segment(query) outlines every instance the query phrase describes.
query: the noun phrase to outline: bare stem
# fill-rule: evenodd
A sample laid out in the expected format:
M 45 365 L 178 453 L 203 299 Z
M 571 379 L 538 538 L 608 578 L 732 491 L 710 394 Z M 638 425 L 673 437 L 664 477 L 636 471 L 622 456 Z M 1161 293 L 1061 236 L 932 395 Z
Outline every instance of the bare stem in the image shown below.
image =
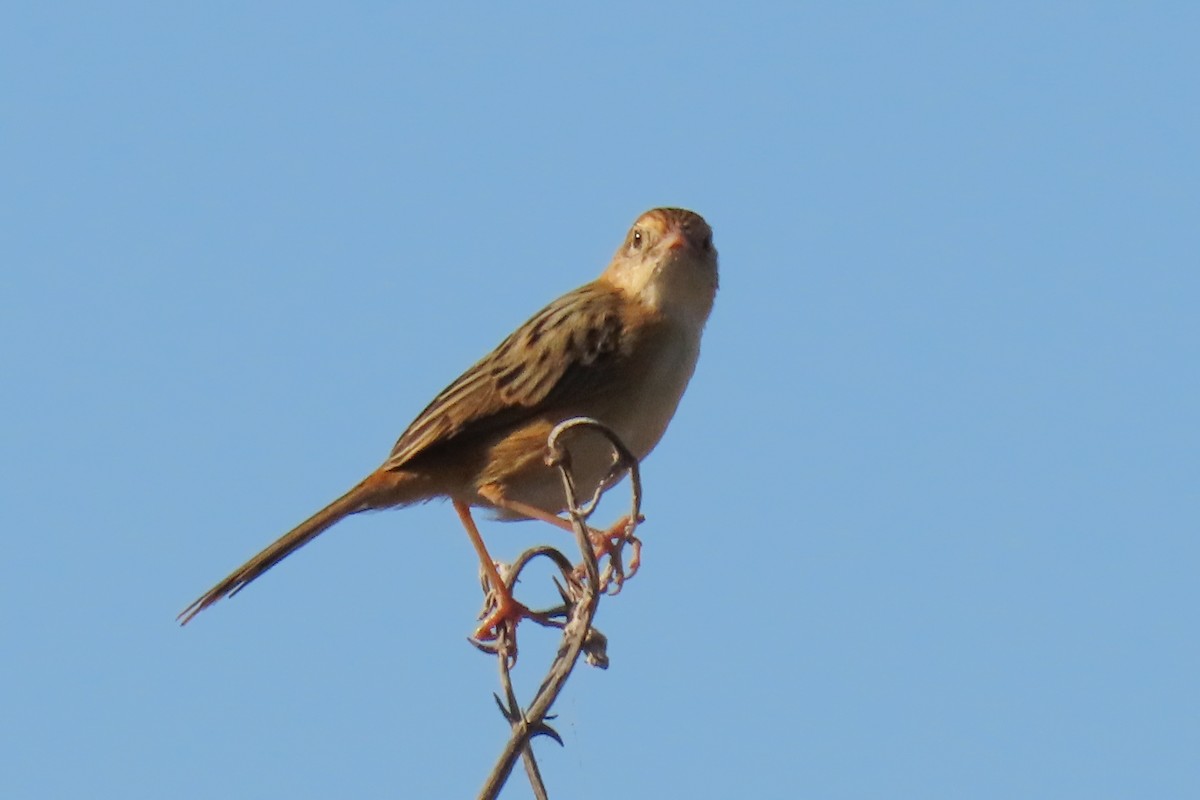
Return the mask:
M 628 469 L 632 487 L 632 506 L 626 536 L 631 539 L 640 517 L 642 491 L 637 461 L 612 430 L 594 419 L 581 417 L 568 420 L 555 427 L 548 439 L 548 465 L 559 468 L 576 543 L 581 553 L 584 579 L 579 581 L 569 559 L 556 549 L 544 546 L 526 550 L 506 572 L 505 583 L 511 587 L 527 564 L 538 556 L 549 558 L 560 570 L 563 580 L 558 584 L 564 606 L 540 613 L 542 623 L 562 627 L 562 639 L 553 662 L 529 706 L 522 712 L 512 686 L 511 673 L 515 643 L 502 633 L 494 647 L 499 663 L 504 700 L 495 699 L 512 728 L 511 735 L 479 794 L 480 800 L 491 800 L 497 796 L 509 777 L 518 755 L 523 757 L 527 774 L 536 797 L 548 798 L 530 744 L 533 737 L 545 734 L 562 744 L 561 738 L 546 722 L 550 710 L 583 652 L 591 665 L 607 667 L 606 638 L 591 626 L 604 587 L 587 523 L 603 493 Z M 613 467 L 586 504 L 580 505 L 568 452 L 560 441 L 566 433 L 579 428 L 592 429 L 607 438 L 614 450 Z M 619 545 L 615 555 L 610 555 L 610 569 L 619 562 Z

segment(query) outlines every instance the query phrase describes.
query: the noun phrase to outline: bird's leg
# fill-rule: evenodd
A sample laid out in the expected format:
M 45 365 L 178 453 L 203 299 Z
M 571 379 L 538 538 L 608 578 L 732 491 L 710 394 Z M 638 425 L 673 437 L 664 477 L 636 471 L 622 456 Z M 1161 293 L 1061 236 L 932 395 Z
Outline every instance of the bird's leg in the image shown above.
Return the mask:
M 479 557 L 485 576 L 495 595 L 495 609 L 485 617 L 473 634 L 473 638 L 483 642 L 499 637 L 502 625 L 511 625 L 515 650 L 515 633 L 517 622 L 530 614 L 527 607 L 515 600 L 510 588 L 502 578 L 483 541 L 467 504 L 454 499 L 453 504 Z
M 601 579 L 600 591 L 605 591 L 612 580 L 616 586 L 614 593 L 619 592 L 625 579 L 634 576 L 640 565 L 641 542 L 633 533 L 630 517 L 626 515 L 608 529 L 603 531 L 586 526 L 597 562 L 605 556 L 610 557 Z M 506 498 L 491 486 L 480 488 L 479 493 L 496 507 L 534 519 L 543 521 L 569 532 L 574 530 L 570 521 L 532 505 Z M 623 569 L 620 558 L 620 551 L 625 543 L 629 543 L 633 549 L 628 572 Z M 576 577 L 582 577 L 583 570 L 581 565 L 576 570 Z
M 551 524 L 565 531 L 570 532 L 574 530 L 572 522 L 535 506 L 506 498 L 489 486 L 480 489 L 478 493 L 497 508 Z M 595 529 L 588 527 L 589 533 L 595 533 Z

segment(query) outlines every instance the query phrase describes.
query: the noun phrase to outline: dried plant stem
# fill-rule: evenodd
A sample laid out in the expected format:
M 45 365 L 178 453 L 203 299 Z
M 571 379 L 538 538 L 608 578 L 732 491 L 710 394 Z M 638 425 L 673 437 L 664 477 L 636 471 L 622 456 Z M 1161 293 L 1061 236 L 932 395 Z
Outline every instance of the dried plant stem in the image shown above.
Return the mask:
M 519 754 L 523 757 L 527 774 L 536 797 L 548 798 L 530 743 L 536 735 L 547 735 L 562 744 L 561 737 L 545 722 L 550 710 L 574 668 L 581 653 L 586 653 L 589 663 L 603 667 L 607 665 L 604 636 L 591 627 L 604 587 L 587 523 L 606 487 L 628 469 L 632 486 L 632 507 L 628 532 L 630 539 L 640 517 L 641 483 L 636 460 L 611 429 L 591 418 L 576 418 L 558 424 L 548 438 L 548 464 L 559 467 L 575 540 L 583 559 L 584 580 L 577 580 L 570 559 L 551 547 L 537 547 L 523 553 L 508 571 L 504 581 L 511 587 L 524 567 L 535 557 L 542 556 L 551 559 L 562 573 L 563 581 L 559 586 L 565 606 L 542 613 L 541 624 L 562 626 L 562 639 L 553 662 L 529 706 L 523 712 L 512 688 L 511 671 L 515 644 L 502 634 L 493 648 L 498 657 L 504 700 L 495 699 L 513 729 L 511 735 L 478 796 L 483 800 L 495 799 L 508 778 Z M 579 428 L 589 428 L 606 437 L 614 449 L 614 463 L 609 480 L 604 481 L 586 504 L 580 505 L 568 453 L 560 442 L 565 433 Z M 619 548 L 609 562 L 619 564 Z M 565 617 L 565 622 L 557 623 L 557 617 Z

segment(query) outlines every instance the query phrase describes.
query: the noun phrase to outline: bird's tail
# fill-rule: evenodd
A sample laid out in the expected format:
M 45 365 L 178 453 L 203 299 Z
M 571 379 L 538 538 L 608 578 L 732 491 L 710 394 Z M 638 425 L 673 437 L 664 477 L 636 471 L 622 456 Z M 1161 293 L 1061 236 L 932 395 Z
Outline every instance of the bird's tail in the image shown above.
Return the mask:
M 373 501 L 377 493 L 374 489 L 376 474 L 371 475 L 342 496 L 278 539 L 241 566 L 182 611 L 177 618 L 181 625 L 185 625 L 197 614 L 224 597 L 232 596 L 295 551 L 344 518 L 358 512 L 378 507 Z

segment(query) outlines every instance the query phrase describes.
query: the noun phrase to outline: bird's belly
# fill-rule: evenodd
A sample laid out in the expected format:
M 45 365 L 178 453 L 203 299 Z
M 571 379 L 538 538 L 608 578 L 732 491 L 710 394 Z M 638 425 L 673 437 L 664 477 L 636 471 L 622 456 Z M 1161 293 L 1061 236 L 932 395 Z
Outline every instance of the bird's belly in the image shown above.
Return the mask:
M 610 427 L 640 463 L 658 443 L 672 418 L 696 365 L 698 347 L 689 343 L 688 337 L 681 336 L 639 359 L 636 370 L 618 391 L 600 393 L 592 404 L 584 403 L 569 416 L 590 416 Z M 613 465 L 614 452 L 606 438 L 596 432 L 584 430 L 570 435 L 564 442 L 569 453 L 571 470 L 581 502 L 591 497 L 597 486 L 609 476 Z M 539 463 L 508 477 L 503 488 L 505 497 L 556 513 L 567 508 L 559 470 Z M 519 519 L 523 517 L 500 512 L 501 519 Z M 562 420 L 549 421 L 550 426 Z

